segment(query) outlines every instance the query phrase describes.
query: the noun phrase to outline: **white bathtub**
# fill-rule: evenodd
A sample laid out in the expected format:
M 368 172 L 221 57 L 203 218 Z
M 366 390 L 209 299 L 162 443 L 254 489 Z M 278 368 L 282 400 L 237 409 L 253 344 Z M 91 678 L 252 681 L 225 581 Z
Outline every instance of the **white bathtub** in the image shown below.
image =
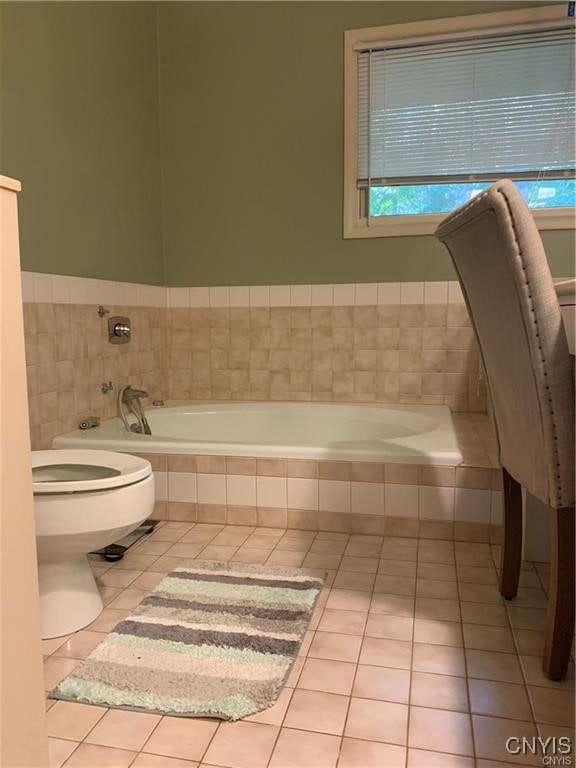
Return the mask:
M 145 411 L 153 433 L 149 436 L 127 432 L 119 419 L 109 419 L 94 429 L 70 432 L 53 440 L 56 448 L 96 448 L 126 452 L 296 458 L 417 464 L 458 465 L 462 460 L 448 407 L 427 405 L 358 405 L 350 404 L 250 402 L 196 402 L 173 404 Z

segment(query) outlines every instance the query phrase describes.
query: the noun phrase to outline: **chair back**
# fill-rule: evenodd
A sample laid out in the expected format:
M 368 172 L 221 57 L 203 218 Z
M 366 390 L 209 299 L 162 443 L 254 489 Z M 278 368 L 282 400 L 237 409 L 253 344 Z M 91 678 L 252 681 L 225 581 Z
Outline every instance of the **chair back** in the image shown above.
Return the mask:
M 574 505 L 574 371 L 558 302 L 542 242 L 533 217 L 515 185 L 510 180 L 501 180 L 444 219 L 436 231 L 436 237 L 446 245 L 456 269 L 483 359 L 498 438 L 500 463 L 530 493 L 554 508 Z

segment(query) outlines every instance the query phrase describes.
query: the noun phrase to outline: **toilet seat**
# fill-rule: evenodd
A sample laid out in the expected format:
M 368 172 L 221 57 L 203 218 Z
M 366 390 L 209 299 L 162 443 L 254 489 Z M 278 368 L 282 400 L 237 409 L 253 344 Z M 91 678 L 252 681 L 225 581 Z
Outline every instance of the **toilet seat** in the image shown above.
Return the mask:
M 108 451 L 81 449 L 32 451 L 33 494 L 38 495 L 102 491 L 134 484 L 150 476 L 152 472 L 151 464 L 146 459 L 129 454 Z

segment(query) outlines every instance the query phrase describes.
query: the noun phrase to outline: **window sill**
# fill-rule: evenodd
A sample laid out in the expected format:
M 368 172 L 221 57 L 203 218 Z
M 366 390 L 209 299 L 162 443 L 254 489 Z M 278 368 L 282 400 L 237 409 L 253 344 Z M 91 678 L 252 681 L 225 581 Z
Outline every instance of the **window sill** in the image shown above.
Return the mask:
M 449 214 L 438 214 L 381 217 L 372 219 L 369 226 L 366 219 L 356 219 L 351 222 L 345 222 L 343 236 L 346 239 L 432 235 L 438 226 Z M 532 214 L 539 230 L 576 229 L 576 208 L 550 208 L 533 210 Z

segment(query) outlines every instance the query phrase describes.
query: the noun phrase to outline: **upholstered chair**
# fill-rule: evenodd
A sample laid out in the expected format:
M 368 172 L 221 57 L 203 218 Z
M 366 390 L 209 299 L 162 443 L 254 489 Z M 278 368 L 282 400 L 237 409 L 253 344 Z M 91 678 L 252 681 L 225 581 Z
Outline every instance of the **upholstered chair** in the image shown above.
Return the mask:
M 559 307 L 542 242 L 530 211 L 514 184 L 508 180 L 501 180 L 444 219 L 436 231 L 436 237 L 446 245 L 456 269 L 481 352 L 491 399 L 504 484 L 504 539 L 502 551 L 500 591 L 508 601 L 517 595 L 522 555 L 522 487 L 550 508 L 551 556 L 548 615 L 543 666 L 549 678 L 560 679 L 565 675 L 570 656 L 574 624 L 574 537 L 575 531 L 574 364 L 569 352 Z

